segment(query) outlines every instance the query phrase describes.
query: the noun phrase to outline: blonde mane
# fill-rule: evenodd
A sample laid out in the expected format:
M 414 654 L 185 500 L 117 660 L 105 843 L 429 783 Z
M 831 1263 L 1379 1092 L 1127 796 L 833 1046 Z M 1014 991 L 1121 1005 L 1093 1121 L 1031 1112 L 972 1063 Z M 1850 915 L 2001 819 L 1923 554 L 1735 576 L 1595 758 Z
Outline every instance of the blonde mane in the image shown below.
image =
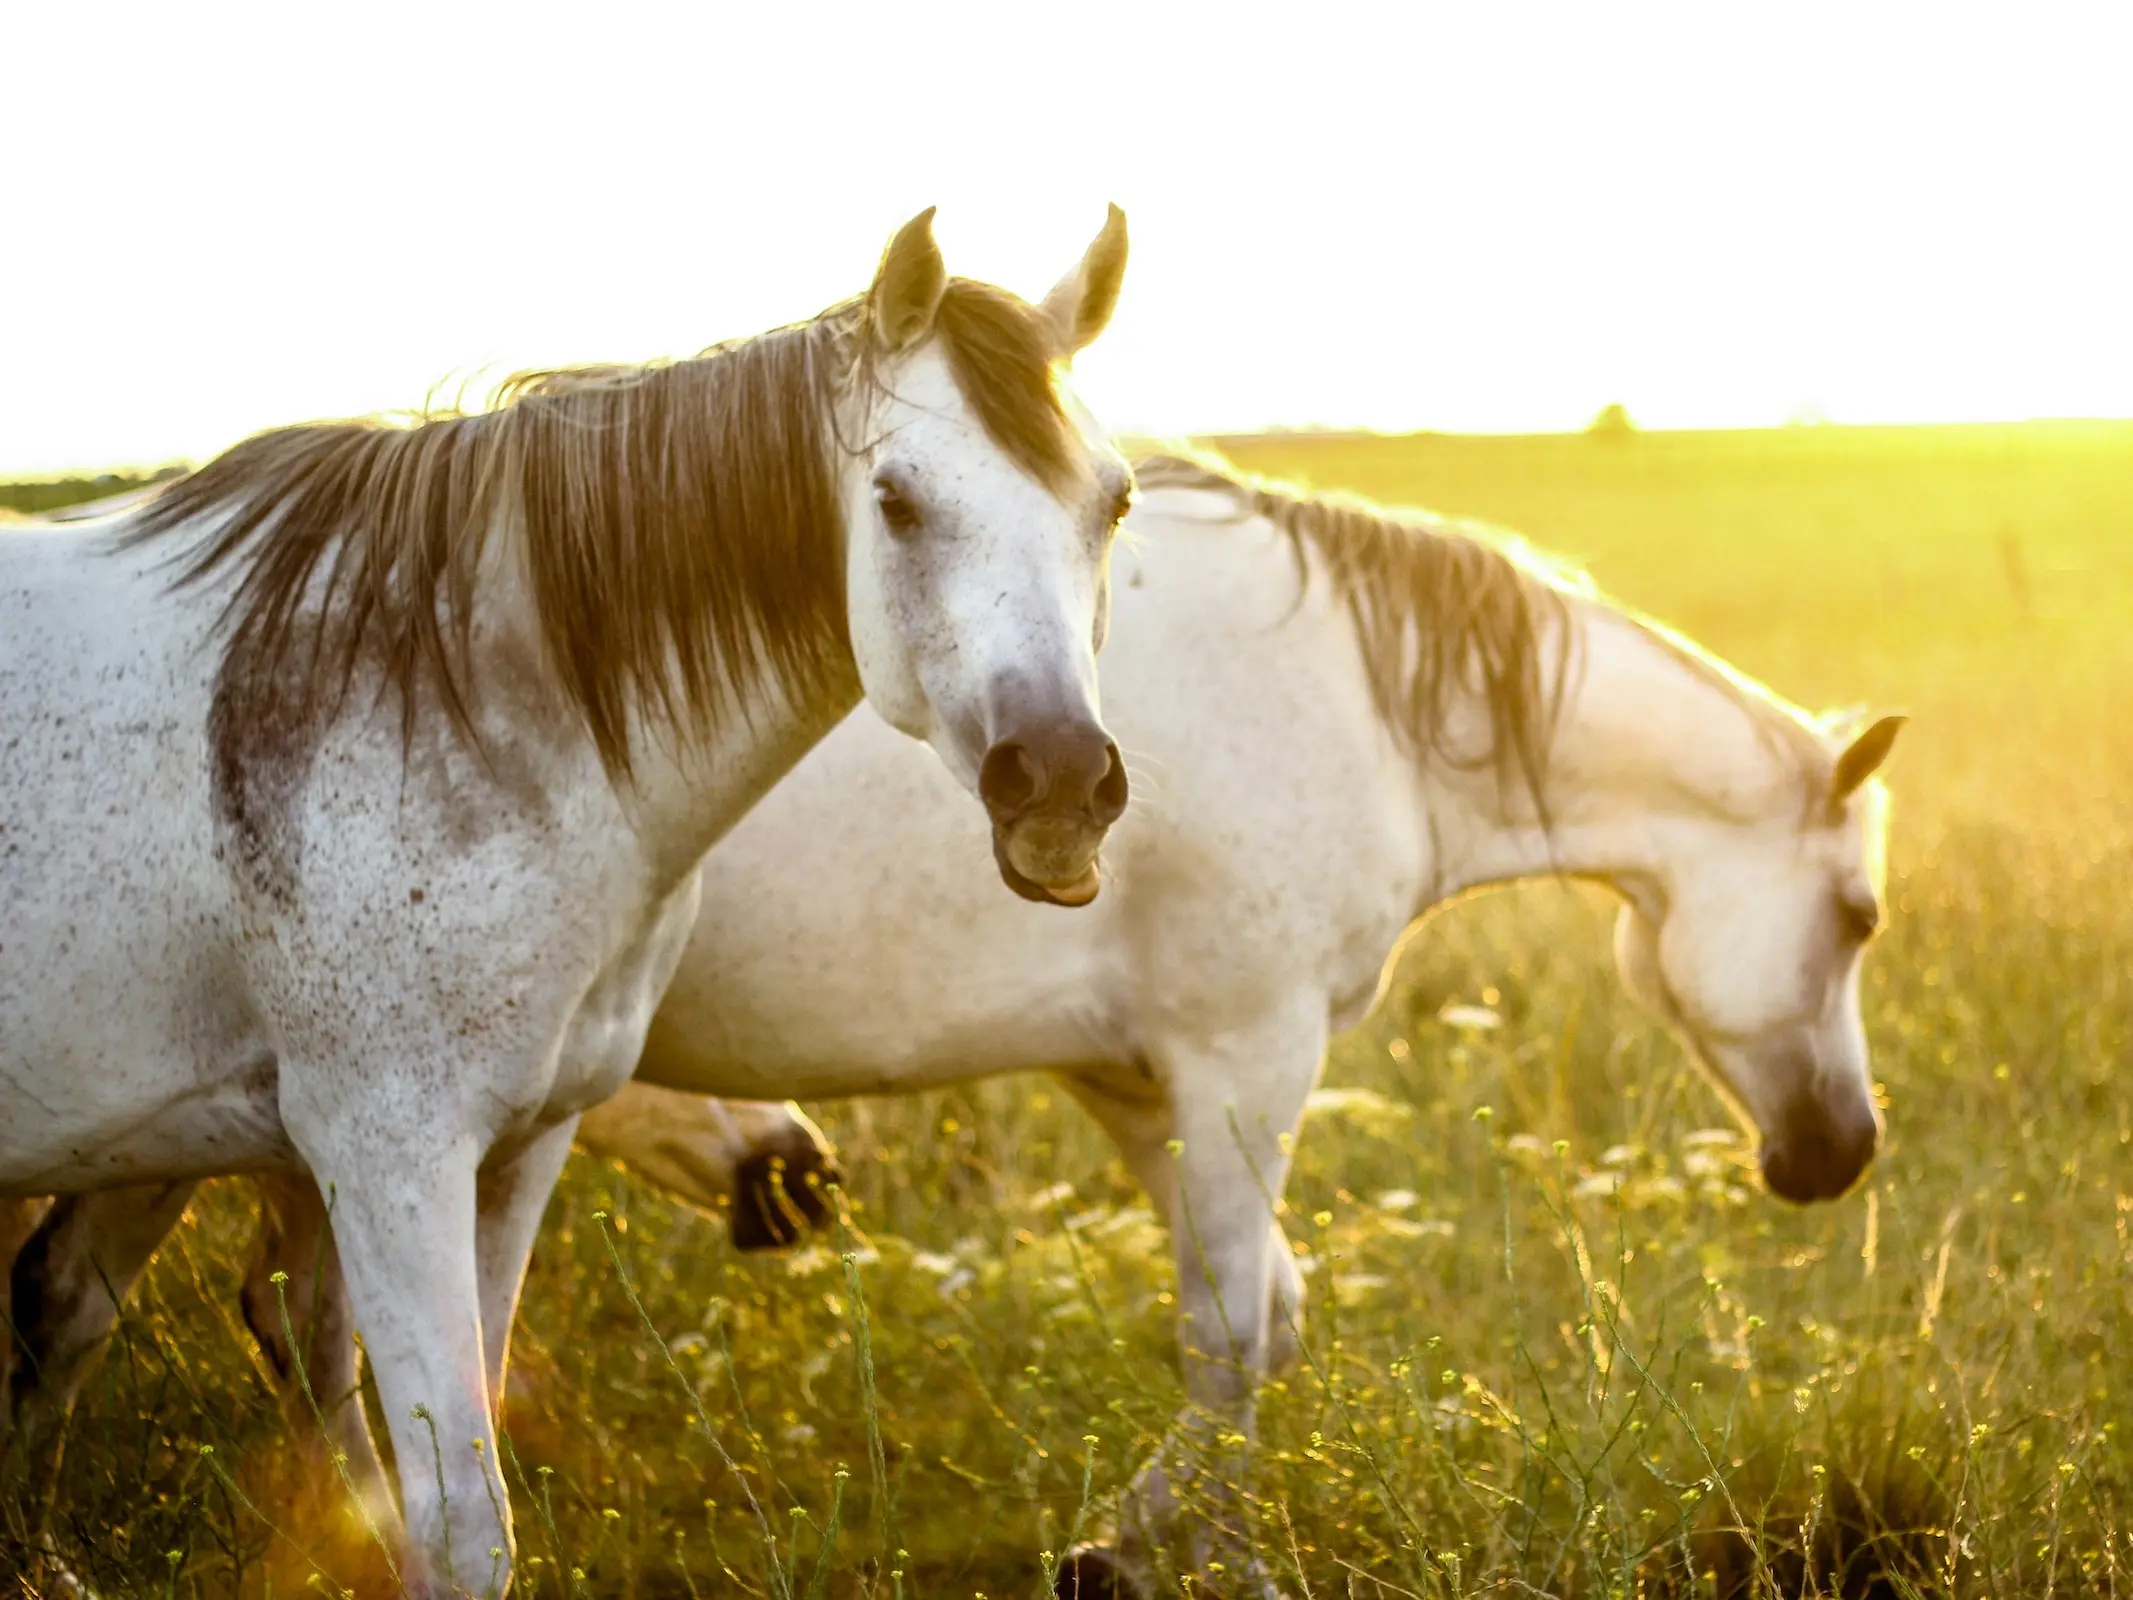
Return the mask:
M 631 774 L 633 716 L 688 738 L 707 738 L 770 680 L 803 707 L 831 706 L 858 693 L 845 612 L 837 407 L 844 393 L 874 383 L 868 304 L 862 297 L 808 322 L 714 348 L 684 362 L 533 373 L 510 379 L 489 411 L 424 416 L 406 427 L 369 420 L 302 425 L 253 437 L 164 490 L 137 515 L 129 541 L 138 545 L 213 519 L 214 531 L 178 558 L 181 584 L 232 574 L 216 688 L 217 769 L 226 777 L 316 739 L 360 678 L 397 693 L 407 735 L 428 695 L 471 737 L 468 647 L 483 553 L 492 536 L 516 542 L 552 687 L 583 724 L 612 775 Z M 995 287 L 960 279 L 949 282 L 934 325 L 956 381 L 994 442 L 1037 479 L 1055 487 L 1074 473 L 1076 438 L 1055 386 L 1049 332 L 1038 310 Z
M 1802 711 L 1662 623 L 1603 597 L 1583 573 L 1550 559 L 1519 538 L 1479 523 L 1421 511 L 1384 508 L 1355 495 L 1311 492 L 1246 472 L 1211 452 L 1177 451 L 1151 455 L 1135 465 L 1143 488 L 1170 486 L 1227 493 L 1243 514 L 1264 517 L 1291 540 L 1305 582 L 1311 573 L 1304 549 L 1316 555 L 1353 620 L 1379 714 L 1396 740 L 1460 765 L 1476 765 L 1473 755 L 1449 750 L 1444 742 L 1450 696 L 1478 691 L 1494 732 L 1489 752 L 1503 782 L 1521 782 L 1546 820 L 1543 787 L 1553 733 L 1574 659 L 1576 632 L 1567 625 L 1572 597 L 1605 606 L 1634 623 L 1677 660 L 1736 704 L 1773 749 L 1800 762 L 1805 793 L 1824 794 L 1833 756 Z M 1565 644 L 1544 671 L 1542 645 L 1552 638 Z
M 1313 493 L 1243 471 L 1216 455 L 1180 452 L 1155 455 L 1135 463 L 1142 488 L 1179 487 L 1228 493 L 1244 515 L 1262 516 L 1290 539 L 1305 583 L 1314 553 L 1353 622 L 1379 716 L 1401 746 L 1467 767 L 1494 763 L 1501 783 L 1522 786 L 1545 818 L 1544 784 L 1552 735 L 1572 660 L 1567 647 L 1546 667 L 1542 645 L 1551 638 L 1569 642 L 1567 595 L 1586 588 L 1577 575 L 1548 565 L 1516 540 L 1425 512 L 1389 510 L 1355 496 Z M 1479 693 L 1493 732 L 1486 752 L 1453 750 L 1447 742 L 1451 699 L 1466 692 Z

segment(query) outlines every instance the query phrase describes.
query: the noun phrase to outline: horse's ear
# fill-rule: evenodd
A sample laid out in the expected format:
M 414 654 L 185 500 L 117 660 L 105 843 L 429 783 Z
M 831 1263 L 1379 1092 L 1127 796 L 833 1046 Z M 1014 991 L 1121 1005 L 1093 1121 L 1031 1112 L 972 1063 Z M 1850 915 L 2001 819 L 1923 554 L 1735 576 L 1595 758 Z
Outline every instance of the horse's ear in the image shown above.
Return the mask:
M 1885 762 L 1896 738 L 1907 718 L 1901 715 L 1886 715 L 1875 720 L 1853 739 L 1837 759 L 1832 773 L 1830 799 L 1832 806 L 1840 805 L 1862 786 Z
M 1078 264 L 1046 296 L 1042 309 L 1052 329 L 1055 358 L 1067 360 L 1098 338 L 1111 319 L 1118 299 L 1128 253 L 1128 237 L 1125 215 L 1117 205 L 1111 204 L 1105 225 Z
M 873 338 L 885 352 L 892 354 L 909 348 L 929 335 L 948 282 L 944 263 L 931 229 L 936 208 L 929 207 L 902 226 L 887 247 L 867 296 Z
M 1849 741 L 1851 735 L 1866 723 L 1869 707 L 1861 703 L 1839 708 L 1825 710 L 1814 716 L 1815 725 L 1827 739 Z

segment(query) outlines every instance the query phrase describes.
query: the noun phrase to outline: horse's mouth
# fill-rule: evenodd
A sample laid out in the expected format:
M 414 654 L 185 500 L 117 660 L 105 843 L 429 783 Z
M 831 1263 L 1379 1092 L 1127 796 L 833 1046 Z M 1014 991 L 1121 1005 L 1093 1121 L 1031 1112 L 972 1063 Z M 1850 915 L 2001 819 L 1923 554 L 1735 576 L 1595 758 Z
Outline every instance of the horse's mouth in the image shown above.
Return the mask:
M 1093 852 L 1079 872 L 1050 881 L 1042 881 L 1020 870 L 1012 860 L 1008 836 L 1004 830 L 995 829 L 993 836 L 995 861 L 1003 882 L 1018 896 L 1037 903 L 1072 908 L 1084 907 L 1098 897 L 1102 884 L 1100 862 Z

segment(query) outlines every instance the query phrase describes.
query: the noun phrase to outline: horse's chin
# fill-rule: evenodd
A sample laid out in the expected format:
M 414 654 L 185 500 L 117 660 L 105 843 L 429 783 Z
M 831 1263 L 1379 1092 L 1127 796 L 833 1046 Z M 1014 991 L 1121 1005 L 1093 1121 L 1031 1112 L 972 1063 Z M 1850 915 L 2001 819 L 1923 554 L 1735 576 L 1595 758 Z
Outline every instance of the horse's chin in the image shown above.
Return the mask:
M 1084 906 L 1096 899 L 1101 889 L 1101 868 L 1095 851 L 1101 836 L 1090 842 L 1077 863 L 1073 853 L 1054 850 L 1033 850 L 1024 845 L 1020 833 L 995 828 L 993 838 L 995 860 L 1004 884 L 1019 896 L 1037 903 L 1073 908 Z

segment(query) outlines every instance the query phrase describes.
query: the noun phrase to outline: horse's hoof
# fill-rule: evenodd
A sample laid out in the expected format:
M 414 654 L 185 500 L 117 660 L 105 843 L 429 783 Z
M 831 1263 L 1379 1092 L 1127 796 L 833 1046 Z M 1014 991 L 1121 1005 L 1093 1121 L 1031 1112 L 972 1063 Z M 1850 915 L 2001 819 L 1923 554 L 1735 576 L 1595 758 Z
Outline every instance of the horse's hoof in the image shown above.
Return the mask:
M 1069 1550 L 1059 1564 L 1054 1584 L 1055 1600 L 1142 1600 L 1142 1587 L 1130 1574 L 1114 1553 L 1096 1545 L 1082 1545 Z
M 781 1248 L 794 1244 L 806 1228 L 823 1226 L 833 1216 L 826 1189 L 842 1180 L 832 1152 L 807 1139 L 785 1149 L 759 1151 L 743 1159 L 736 1172 L 736 1192 L 730 1216 L 731 1238 L 742 1252 Z

